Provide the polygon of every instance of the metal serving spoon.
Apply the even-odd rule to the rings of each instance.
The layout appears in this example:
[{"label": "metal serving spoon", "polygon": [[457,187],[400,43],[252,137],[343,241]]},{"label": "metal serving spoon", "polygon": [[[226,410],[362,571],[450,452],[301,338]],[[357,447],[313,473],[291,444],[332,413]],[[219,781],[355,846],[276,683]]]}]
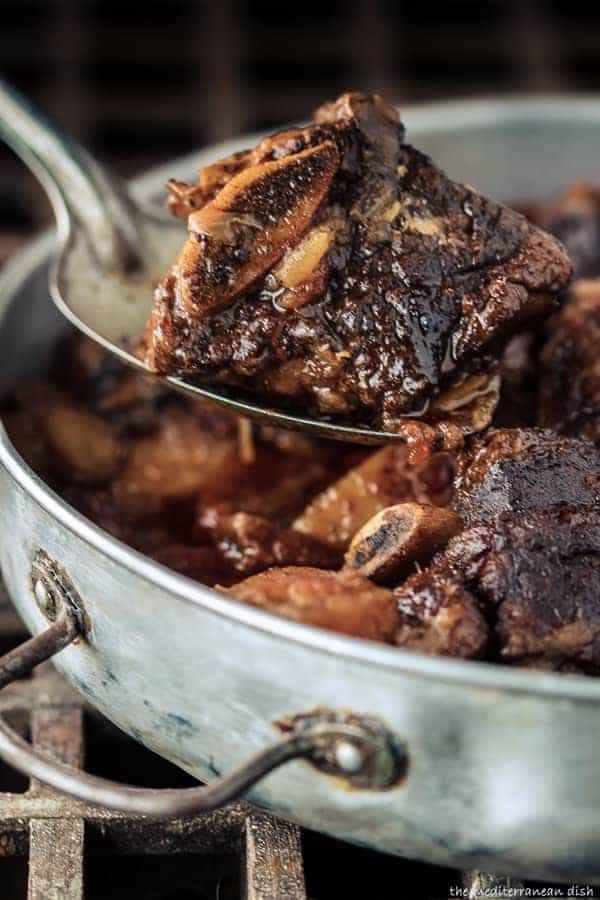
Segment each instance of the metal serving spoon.
[{"label": "metal serving spoon", "polygon": [[[13,87],[0,79],[0,135],[40,180],[52,203],[57,223],[58,250],[50,276],[50,293],[59,310],[82,332],[125,362],[150,375],[157,377],[132,351],[142,332],[151,308],[154,286],[168,269],[186,236],[182,224],[157,208],[144,208],[132,197],[123,183],[94,160],[86,150],[62,132]],[[181,378],[168,376],[160,379],[173,389],[212,401],[240,415],[279,426],[345,441],[372,444],[403,440],[401,435],[338,424],[256,404],[207,387],[200,387]]]}]

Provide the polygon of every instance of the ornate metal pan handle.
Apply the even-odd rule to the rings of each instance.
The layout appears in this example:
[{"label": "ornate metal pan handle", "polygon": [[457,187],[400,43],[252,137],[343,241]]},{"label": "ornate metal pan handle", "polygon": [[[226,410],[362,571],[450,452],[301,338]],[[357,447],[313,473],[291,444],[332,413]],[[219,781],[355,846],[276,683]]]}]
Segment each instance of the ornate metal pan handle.
[{"label": "ornate metal pan handle", "polygon": [[[144,789],[122,784],[88,774],[52,760],[38,753],[0,718],[0,758],[30,778],[35,778],[58,791],[69,794],[87,803],[117,809],[132,814],[145,814],[155,817],[171,817],[189,815],[216,808],[236,799],[269,773],[290,760],[302,758],[312,763],[321,771],[344,779],[356,787],[369,790],[380,790],[392,787],[400,781],[406,771],[406,755],[401,744],[375,719],[320,710],[287,719],[288,733],[251,758],[234,771],[204,786],[182,789]],[[37,555],[32,571],[32,587],[37,603],[51,622],[50,627],[0,658],[0,688],[29,672],[33,667],[55,655],[78,638],[83,639],[83,611],[73,587],[61,568],[44,554]]]}]

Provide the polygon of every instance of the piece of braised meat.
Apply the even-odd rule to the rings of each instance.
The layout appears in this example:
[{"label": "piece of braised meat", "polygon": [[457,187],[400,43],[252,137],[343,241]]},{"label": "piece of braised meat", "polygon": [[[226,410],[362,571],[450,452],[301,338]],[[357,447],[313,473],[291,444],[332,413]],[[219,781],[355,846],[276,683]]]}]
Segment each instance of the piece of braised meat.
[{"label": "piece of braised meat", "polygon": [[600,516],[597,509],[584,512],[544,512],[502,521],[496,529],[488,552],[482,559],[479,554],[479,534],[463,535],[462,546],[453,547],[449,555],[455,567],[459,565],[468,580],[474,580],[484,607],[495,621],[495,635],[499,642],[501,658],[512,661],[528,658],[542,659],[557,665],[570,661],[589,669],[600,667]]},{"label": "piece of braised meat", "polygon": [[499,389],[493,366],[509,333],[546,314],[571,275],[568,257],[560,242],[528,223],[524,217],[446,178],[427,157],[403,142],[404,131],[396,112],[377,97],[352,92],[318,109],[314,125],[273,135],[253,149],[203,170],[198,186],[172,185],[174,211],[188,220],[189,237],[172,269],[157,290],[146,338],[146,359],[152,369],[234,386],[320,414],[355,420],[404,434],[415,443],[421,430],[434,450],[459,445],[465,432],[481,430],[489,423]]},{"label": "piece of braised meat", "polygon": [[563,434],[584,436],[600,445],[600,279],[593,281],[578,281],[573,287],[568,301],[558,314],[551,319],[547,326],[548,339],[540,355],[540,383],[538,409],[538,420],[540,425],[551,428]]},{"label": "piece of braised meat", "polygon": [[438,556],[430,568],[411,577],[396,593],[402,623],[397,636],[397,643],[427,652],[442,652],[463,657],[478,656],[487,642],[487,657],[520,664],[525,662],[550,668],[563,668],[567,662],[592,673],[600,668],[600,514],[594,510],[579,512],[554,510],[519,516],[504,515],[496,523],[472,527],[451,540],[445,552]]},{"label": "piece of braised meat", "polygon": [[306,567],[291,566],[284,568],[275,568],[249,578],[225,590],[229,596],[293,620],[333,630],[342,633],[391,643],[399,621],[392,591],[376,585],[355,571],[332,572]]},{"label": "piece of braised meat", "polygon": [[236,581],[272,567],[283,567],[291,565],[328,569],[339,568],[342,555],[313,537],[283,526],[262,516],[245,512],[233,512],[218,506],[203,509],[197,522],[205,537],[213,543],[223,561],[229,568],[231,581]]},{"label": "piece of braised meat", "polygon": [[600,508],[600,453],[585,440],[562,437],[549,430],[539,429],[491,429],[483,435],[473,438],[471,446],[460,455],[453,504],[466,526],[494,520],[503,512],[517,516],[538,510]]},{"label": "piece of braised meat", "polygon": [[272,567],[293,565],[327,569],[339,568],[341,556],[316,540],[259,515],[229,509],[229,504],[225,502],[213,507],[203,507],[194,526],[187,531],[188,543],[164,543],[151,553],[154,559],[182,574],[209,585],[227,586]]},{"label": "piece of braised meat", "polygon": [[396,591],[401,621],[396,642],[412,649],[470,658],[480,656],[561,669],[570,664],[591,671],[600,665],[600,452],[588,441],[562,437],[546,429],[498,429],[473,439],[471,447],[461,455],[453,502],[467,528],[449,541],[428,567],[412,575]]},{"label": "piece of braised meat", "polygon": [[403,648],[428,654],[468,659],[482,657],[486,652],[490,636],[490,630],[483,612],[460,572],[455,573],[447,563],[445,557],[441,555],[433,564],[409,577],[404,584],[395,591],[399,617],[399,625],[396,635],[396,643]]},{"label": "piece of braised meat", "polygon": [[567,250],[573,266],[573,281],[567,293],[563,292],[566,308],[550,320],[547,328],[548,346],[540,361],[539,356],[543,335],[532,331],[517,335],[509,341],[501,360],[501,395],[494,417],[494,424],[499,426],[522,427],[535,423],[538,392],[541,396],[539,424],[570,434],[584,434],[600,440],[600,366],[597,349],[600,345],[600,190],[580,181],[572,186],[550,204],[530,210],[532,221],[561,240]]},{"label": "piece of braised meat", "polygon": [[167,544],[160,547],[153,552],[152,556],[156,561],[181,574],[210,586],[216,583],[230,582],[231,572],[229,567],[216,547],[200,545],[178,544]]},{"label": "piece of braised meat", "polygon": [[588,279],[600,277],[600,190],[581,181],[570,187],[554,201],[538,210],[533,217],[537,224],[557,237],[565,246],[572,262],[574,279]]}]

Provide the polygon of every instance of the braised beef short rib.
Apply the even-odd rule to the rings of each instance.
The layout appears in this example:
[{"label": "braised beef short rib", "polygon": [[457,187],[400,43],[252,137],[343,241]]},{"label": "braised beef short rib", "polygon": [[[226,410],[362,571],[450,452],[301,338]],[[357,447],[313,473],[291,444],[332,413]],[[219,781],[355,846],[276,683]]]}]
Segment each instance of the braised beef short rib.
[{"label": "braised beef short rib", "polygon": [[[437,426],[479,395],[497,391],[490,381],[503,344],[513,331],[547,313],[570,278],[570,264],[563,245],[515,212],[446,177],[427,157],[406,143],[398,114],[378,97],[351,92],[317,110],[312,125],[275,134],[254,148],[202,170],[198,185],[171,184],[172,210],[187,220],[189,236],[169,274],[158,287],[146,337],[146,360],[154,370],[232,386],[312,412],[364,422],[396,432],[404,429],[407,416],[432,421],[436,449],[458,445],[463,432],[483,429],[489,422],[494,404],[471,422],[459,420],[454,430]],[[475,384],[443,401],[445,387],[476,375]]]}]

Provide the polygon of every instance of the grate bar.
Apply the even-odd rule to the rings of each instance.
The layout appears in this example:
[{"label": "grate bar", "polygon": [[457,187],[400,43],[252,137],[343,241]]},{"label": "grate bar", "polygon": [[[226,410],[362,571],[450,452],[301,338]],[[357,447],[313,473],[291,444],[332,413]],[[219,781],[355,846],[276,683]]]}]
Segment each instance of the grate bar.
[{"label": "grate bar", "polygon": [[246,885],[245,900],[306,900],[300,831],[297,826],[262,815],[249,815],[246,821],[245,868]]},{"label": "grate bar", "polygon": [[61,819],[56,820],[34,819],[30,822],[30,838],[28,900],[83,900],[83,871],[84,823],[82,819],[67,820]]},{"label": "grate bar", "polygon": [[[28,900],[83,900],[84,837],[84,821],[83,817],[63,818],[34,818],[29,819],[29,861]],[[31,724],[32,741],[35,748],[71,766],[80,767],[83,753],[83,713],[80,705],[48,704],[53,702],[51,698],[40,694],[39,703],[32,711]],[[55,797],[55,793],[48,788],[36,782],[32,782],[27,796],[43,800]],[[35,677],[32,683],[34,687],[42,678]]]},{"label": "grate bar", "polygon": [[30,716],[34,709],[39,707],[43,704],[66,707],[74,704],[77,698],[76,691],[55,670],[49,670],[34,678],[15,682],[4,687],[0,693],[0,714],[5,715],[21,714]]}]

